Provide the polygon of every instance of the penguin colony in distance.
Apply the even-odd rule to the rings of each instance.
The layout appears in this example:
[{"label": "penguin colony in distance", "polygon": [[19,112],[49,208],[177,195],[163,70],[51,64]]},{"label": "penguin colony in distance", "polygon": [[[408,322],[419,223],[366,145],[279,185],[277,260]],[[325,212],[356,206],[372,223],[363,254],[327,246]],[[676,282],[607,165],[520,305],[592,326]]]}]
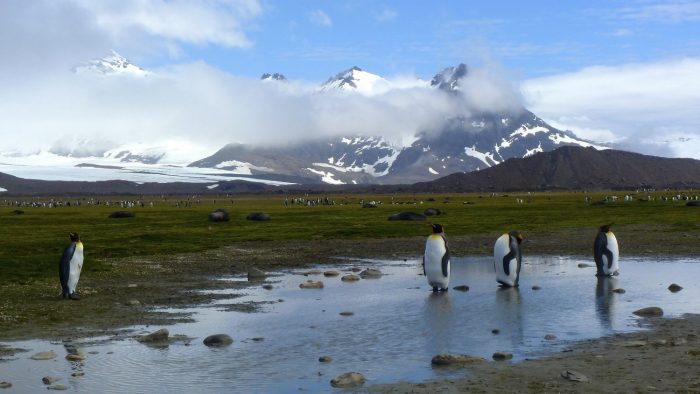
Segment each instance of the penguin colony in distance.
[{"label": "penguin colony in distance", "polygon": [[502,287],[517,287],[519,284],[519,275],[521,268],[521,252],[520,245],[523,239],[522,234],[518,231],[512,231],[497,238],[494,247],[494,265],[497,281]]},{"label": "penguin colony in distance", "polygon": [[64,249],[59,266],[59,276],[62,290],[61,294],[63,298],[69,298],[77,301],[79,297],[75,291],[80,275],[83,264],[83,246],[78,233],[69,233],[71,243]]},{"label": "penguin colony in distance", "polygon": [[594,243],[594,258],[597,269],[597,276],[611,276],[619,274],[619,266],[618,262],[619,258],[619,250],[616,238],[611,229],[612,224],[611,224],[601,226]]},{"label": "penguin colony in distance", "polygon": [[433,292],[442,291],[447,291],[450,277],[450,256],[449,249],[442,225],[438,224],[431,224],[432,228],[432,233],[428,238],[426,242],[425,253],[423,259],[423,270],[429,284],[432,288]]}]

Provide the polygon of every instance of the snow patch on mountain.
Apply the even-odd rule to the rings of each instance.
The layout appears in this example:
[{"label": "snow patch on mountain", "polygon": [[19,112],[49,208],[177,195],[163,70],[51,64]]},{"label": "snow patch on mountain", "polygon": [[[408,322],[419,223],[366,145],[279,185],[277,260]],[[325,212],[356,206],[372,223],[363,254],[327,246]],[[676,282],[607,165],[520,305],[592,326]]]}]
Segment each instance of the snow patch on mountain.
[{"label": "snow patch on mountain", "polygon": [[223,169],[227,170],[234,174],[247,175],[253,175],[252,170],[263,172],[274,172],[274,170],[270,168],[261,166],[257,166],[250,163],[241,161],[233,160],[229,160],[218,164],[213,168]]},{"label": "snow patch on mountain", "polygon": [[312,168],[307,168],[307,170],[313,173],[321,176],[321,179],[323,183],[338,185],[344,184],[346,183],[342,181],[334,178],[335,174],[332,172],[327,172],[316,170]]},{"label": "snow patch on mountain", "polygon": [[489,152],[485,153],[478,151],[475,146],[470,147],[465,147],[464,150],[466,155],[473,157],[481,161],[485,164],[490,167],[491,166],[499,163],[500,162],[493,158],[493,154]]},{"label": "snow patch on mountain", "polygon": [[321,86],[320,91],[325,92],[336,91],[338,90],[355,92],[366,95],[372,95],[384,93],[391,89],[391,83],[387,80],[377,75],[365,71],[355,66],[336,75],[330,78]]},{"label": "snow patch on mountain", "polygon": [[151,73],[131,63],[124,57],[112,49],[110,56],[92,60],[86,63],[77,66],[72,70],[77,74],[88,74],[108,76],[112,76],[116,75],[140,78],[146,77]]}]

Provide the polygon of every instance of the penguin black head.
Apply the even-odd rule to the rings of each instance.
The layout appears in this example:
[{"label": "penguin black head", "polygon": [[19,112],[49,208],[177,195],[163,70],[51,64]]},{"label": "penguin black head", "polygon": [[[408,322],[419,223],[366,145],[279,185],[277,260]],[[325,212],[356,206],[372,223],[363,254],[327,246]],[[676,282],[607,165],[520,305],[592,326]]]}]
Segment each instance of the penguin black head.
[{"label": "penguin black head", "polygon": [[613,224],[614,223],[610,223],[610,224],[603,225],[599,227],[600,232],[606,233],[610,231]]},{"label": "penguin black head", "polygon": [[444,232],[443,226],[441,224],[433,223],[435,224],[431,224],[433,233],[436,234],[440,234]]},{"label": "penguin black head", "polygon": [[519,245],[520,244],[524,238],[524,237],[520,231],[514,230],[509,232],[509,235],[514,237],[517,241]]},{"label": "penguin black head", "polygon": [[72,242],[75,242],[80,241],[80,237],[78,233],[70,232],[72,233],[69,233],[70,238]]}]

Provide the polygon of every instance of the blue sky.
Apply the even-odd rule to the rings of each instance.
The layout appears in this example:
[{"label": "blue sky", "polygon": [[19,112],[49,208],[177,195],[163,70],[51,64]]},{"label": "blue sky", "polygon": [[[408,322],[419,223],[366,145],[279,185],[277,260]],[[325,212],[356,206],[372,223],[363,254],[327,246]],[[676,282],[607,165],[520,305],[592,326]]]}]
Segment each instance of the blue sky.
[{"label": "blue sky", "polygon": [[[426,79],[446,67],[466,62],[472,79],[483,78],[482,91],[469,92],[476,106],[515,100],[554,126],[594,141],[644,153],[700,158],[700,15],[700,1],[674,0],[585,1],[433,1],[191,0],[0,0],[0,152],[46,146],[56,140],[102,139],[157,142],[167,138],[187,139],[186,144],[206,143],[211,150],[229,142],[258,143],[283,141],[303,135],[377,133],[398,141],[409,141],[415,132],[455,115],[453,103],[442,103],[428,92],[402,88],[368,97],[317,96],[314,90],[324,80],[354,65],[395,82],[418,77]],[[71,70],[77,65],[109,54],[112,49],[153,73],[146,80],[78,78]],[[293,82],[282,89],[263,87],[257,79],[265,72],[282,72]],[[460,117],[474,108],[457,108]]]}]

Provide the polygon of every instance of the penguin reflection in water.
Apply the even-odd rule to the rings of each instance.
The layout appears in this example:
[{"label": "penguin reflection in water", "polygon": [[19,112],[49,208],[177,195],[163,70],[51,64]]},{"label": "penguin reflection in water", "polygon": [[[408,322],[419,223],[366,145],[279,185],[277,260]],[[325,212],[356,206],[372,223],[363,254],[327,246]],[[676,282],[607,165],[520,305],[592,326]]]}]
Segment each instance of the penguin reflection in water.
[{"label": "penguin reflection in water", "polygon": [[594,243],[594,259],[596,264],[597,270],[596,276],[611,276],[619,274],[619,266],[618,262],[619,258],[619,250],[616,238],[611,229],[612,224],[600,226],[600,228]]},{"label": "penguin reflection in water", "polygon": [[450,277],[450,256],[449,249],[442,225],[438,224],[431,224],[432,228],[432,233],[428,238],[426,242],[425,253],[423,259],[423,270],[430,286],[432,286],[433,292],[443,291],[447,291]]},{"label": "penguin reflection in water", "polygon": [[65,248],[60,261],[59,270],[59,275],[62,291],[62,297],[78,300],[79,296],[75,291],[80,275],[83,264],[83,246],[78,233],[69,233],[71,243]]},{"label": "penguin reflection in water", "polygon": [[502,287],[517,287],[519,284],[519,275],[521,268],[521,252],[520,245],[524,237],[519,231],[512,231],[507,234],[504,234],[497,239],[494,246],[494,265],[497,281]]}]

